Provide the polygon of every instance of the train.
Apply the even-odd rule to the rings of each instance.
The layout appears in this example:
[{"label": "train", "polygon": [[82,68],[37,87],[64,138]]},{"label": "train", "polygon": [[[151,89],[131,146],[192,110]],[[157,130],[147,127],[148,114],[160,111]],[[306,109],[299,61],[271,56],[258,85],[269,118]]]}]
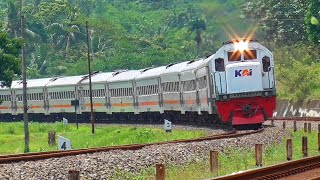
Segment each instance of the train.
[{"label": "train", "polygon": [[[142,120],[160,122],[167,119],[173,122],[181,122],[185,121],[211,123],[225,123],[236,127],[241,126],[261,126],[264,121],[272,116],[276,106],[276,85],[273,53],[254,39],[240,39],[226,41],[215,53],[203,58],[176,63],[172,63],[165,66],[153,67],[137,70],[119,70],[112,72],[92,72],[92,91],[94,118],[98,121],[116,121],[128,120],[133,122]],[[57,77],[27,80],[27,90],[28,112],[31,121],[57,121],[64,117],[73,121],[76,115],[80,122],[90,122],[90,96],[88,75]],[[23,88],[21,79],[12,82],[11,87],[0,87],[0,98],[2,102],[0,106],[0,121],[7,121],[22,120],[23,108],[22,98]]]}]

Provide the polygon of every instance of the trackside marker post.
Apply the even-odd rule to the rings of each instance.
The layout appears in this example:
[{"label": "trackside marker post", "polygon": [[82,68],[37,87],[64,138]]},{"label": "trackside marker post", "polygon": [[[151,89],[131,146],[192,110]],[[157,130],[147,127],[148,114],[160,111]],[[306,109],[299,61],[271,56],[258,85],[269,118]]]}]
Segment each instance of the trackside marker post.
[{"label": "trackside marker post", "polygon": [[163,164],[156,164],[156,180],[165,180],[165,165]]},{"label": "trackside marker post", "polygon": [[292,160],[292,156],[293,155],[292,151],[293,153],[292,148],[292,139],[287,139],[286,147],[287,153],[287,159],[288,161]]},{"label": "trackside marker post", "polygon": [[311,133],[311,123],[308,123],[308,133]]},{"label": "trackside marker post", "polygon": [[213,174],[214,172],[214,175],[218,175],[218,151],[210,151],[210,169]]},{"label": "trackside marker post", "polygon": [[169,121],[165,119],[164,126],[164,130],[167,132],[172,132],[172,123]]},{"label": "trackside marker post", "polygon": [[295,120],[294,122],[294,126],[293,129],[294,127],[294,132],[298,131],[297,130],[297,124]]},{"label": "trackside marker post", "polygon": [[255,154],[256,162],[256,166],[262,167],[262,144],[256,144],[255,147]]},{"label": "trackside marker post", "polygon": [[52,131],[51,130],[48,134],[48,145],[52,146],[55,145],[56,145],[56,140],[55,135],[56,137],[56,132]]},{"label": "trackside marker post", "polygon": [[286,122],[284,120],[283,125],[283,129],[286,129]]},{"label": "trackside marker post", "polygon": [[308,137],[304,136],[302,138],[302,149],[303,157],[308,157],[308,143],[307,138]]},{"label": "trackside marker post", "polygon": [[80,180],[80,172],[76,170],[69,170],[68,175],[68,180]]},{"label": "trackside marker post", "polygon": [[304,123],[304,132],[307,132],[307,123]]},{"label": "trackside marker post", "polygon": [[318,131],[318,151],[320,151],[320,133]]}]

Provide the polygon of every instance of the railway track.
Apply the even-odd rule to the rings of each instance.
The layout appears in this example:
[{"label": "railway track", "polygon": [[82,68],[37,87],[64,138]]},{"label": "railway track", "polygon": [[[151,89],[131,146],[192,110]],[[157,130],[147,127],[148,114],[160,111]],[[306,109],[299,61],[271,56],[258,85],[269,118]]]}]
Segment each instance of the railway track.
[{"label": "railway track", "polygon": [[58,151],[39,152],[35,153],[16,154],[12,155],[6,155],[0,156],[0,164],[16,162],[23,161],[32,161],[51,158],[57,158],[65,156],[72,156],[82,154],[92,153],[99,152],[104,152],[114,150],[136,150],[141,149],[148,146],[157,145],[167,144],[180,143],[196,142],[201,141],[221,139],[228,138],[232,138],[244,136],[261,132],[265,129],[261,129],[248,132],[242,132],[240,133],[235,130],[230,131],[226,133],[199,138],[193,139],[175,140],[171,141],[151,143],[141,144],[135,144],[118,146],[104,147],[95,148],[81,149],[74,150]]},{"label": "railway track", "polygon": [[276,120],[287,121],[320,121],[320,117],[281,117],[279,118],[271,118],[268,120],[274,120],[278,121]]},{"label": "railway track", "polygon": [[[291,177],[287,179],[296,178],[293,176],[300,174],[301,174],[305,177],[309,176],[308,175],[308,171],[315,169],[319,169],[320,167],[320,156],[316,156],[316,157],[305,158],[275,165],[267,167],[254,169],[255,170],[250,170],[232,175],[224,176],[216,178],[211,179],[214,180],[244,180],[253,179],[262,180],[266,179],[270,180]],[[312,179],[320,179],[320,174],[319,174],[315,176],[317,177],[312,177]],[[305,179],[307,178],[302,178]]]}]

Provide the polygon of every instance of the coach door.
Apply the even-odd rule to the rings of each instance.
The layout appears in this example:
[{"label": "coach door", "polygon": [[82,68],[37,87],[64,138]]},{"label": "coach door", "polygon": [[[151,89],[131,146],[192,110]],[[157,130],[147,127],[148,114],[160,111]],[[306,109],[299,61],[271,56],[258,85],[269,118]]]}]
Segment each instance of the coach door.
[{"label": "coach door", "polygon": [[17,115],[17,100],[16,96],[15,91],[12,90],[11,93],[11,103],[12,115]]},{"label": "coach door", "polygon": [[85,104],[84,93],[84,89],[82,86],[77,88],[78,92],[76,94],[78,95],[79,103],[79,107],[81,108],[78,108],[78,112],[76,113],[81,114],[82,114],[82,112],[86,109]]},{"label": "coach door", "polygon": [[215,88],[216,95],[222,94],[226,94],[227,92],[226,76],[225,67],[225,62],[223,58],[217,58],[215,59],[214,60],[214,64],[213,79],[215,86],[216,90]]},{"label": "coach door", "polygon": [[49,115],[50,114],[49,109],[49,101],[48,92],[46,88],[43,89],[44,99],[43,98],[44,105],[45,115]]}]

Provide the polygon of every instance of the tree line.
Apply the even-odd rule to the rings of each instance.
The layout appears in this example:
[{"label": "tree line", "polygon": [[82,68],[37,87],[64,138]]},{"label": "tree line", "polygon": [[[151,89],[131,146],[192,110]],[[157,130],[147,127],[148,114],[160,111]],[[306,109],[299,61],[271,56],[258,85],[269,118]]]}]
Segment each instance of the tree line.
[{"label": "tree line", "polygon": [[[23,14],[26,18],[25,40],[19,40],[20,34],[20,23],[19,0],[5,0],[0,2],[0,19],[2,23],[1,30],[6,39],[17,41],[16,52],[12,52],[16,59],[19,55],[18,51],[23,41],[26,45],[27,65],[27,72],[28,78],[35,78],[65,75],[87,74],[86,59],[87,51],[85,21],[89,22],[90,51],[93,59],[93,70],[98,71],[112,71],[118,69],[139,69],[153,66],[157,66],[206,56],[216,51],[232,32],[236,32],[240,36],[247,34],[250,29],[257,29],[254,36],[275,53],[279,95],[285,97],[289,94],[294,98],[315,97],[320,97],[320,88],[317,83],[319,75],[319,60],[320,29],[319,20],[320,2],[316,0],[288,0],[282,1],[270,0],[266,1],[242,0],[231,0],[227,1],[217,0],[107,0],[24,0]],[[0,79],[7,83],[11,81],[13,73],[19,76],[18,68],[2,73]],[[18,60],[14,59],[13,64],[19,64]],[[7,66],[0,66],[6,69],[11,69]],[[1,45],[5,45],[6,41],[3,40]]]}]

